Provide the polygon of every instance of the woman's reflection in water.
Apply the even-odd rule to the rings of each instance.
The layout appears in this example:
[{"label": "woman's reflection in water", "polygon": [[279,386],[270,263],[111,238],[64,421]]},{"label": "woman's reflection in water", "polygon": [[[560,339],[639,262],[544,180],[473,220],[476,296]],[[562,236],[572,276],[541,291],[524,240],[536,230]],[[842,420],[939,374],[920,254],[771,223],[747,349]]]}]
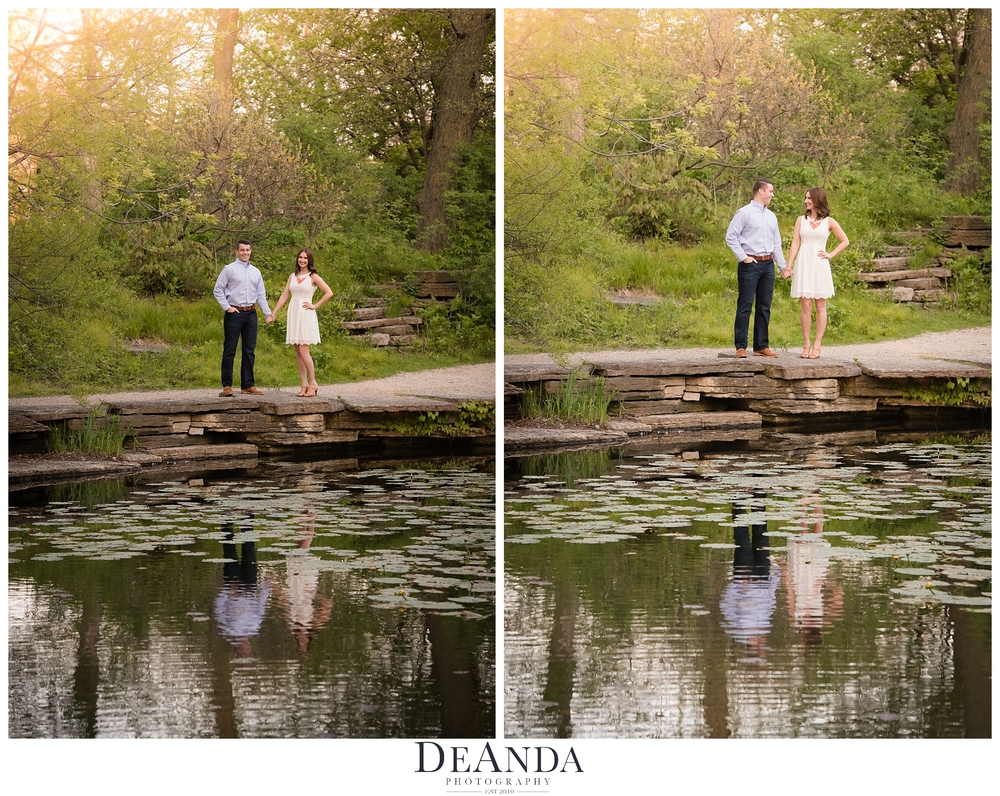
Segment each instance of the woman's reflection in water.
[{"label": "woman's reflection in water", "polygon": [[771,561],[765,511],[766,493],[760,489],[754,489],[750,498],[732,503],[735,548],[733,564],[733,578],[723,591],[720,600],[723,628],[730,637],[744,645],[757,657],[764,657],[776,602],[776,593],[780,578],[780,567]]},{"label": "woman's reflection in water", "polygon": [[300,529],[296,548],[286,557],[286,574],[284,584],[276,584],[277,597],[300,652],[307,652],[312,641],[329,620],[332,614],[333,603],[329,597],[319,593],[319,561],[309,550],[315,531],[316,514],[311,509],[306,511],[300,521]]},{"label": "woman's reflection in water", "polygon": [[787,539],[787,577],[788,608],[792,626],[798,630],[807,648],[819,645],[822,641],[822,629],[827,626],[842,613],[843,593],[839,584],[829,578],[830,552],[833,545],[823,536],[824,516],[820,494],[817,490],[803,497],[802,512],[798,534]]}]

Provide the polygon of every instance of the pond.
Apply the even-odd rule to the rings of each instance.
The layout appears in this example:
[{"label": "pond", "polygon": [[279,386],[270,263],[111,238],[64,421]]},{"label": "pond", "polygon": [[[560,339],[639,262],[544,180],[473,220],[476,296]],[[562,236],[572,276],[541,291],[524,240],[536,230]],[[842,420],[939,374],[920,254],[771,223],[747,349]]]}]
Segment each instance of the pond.
[{"label": "pond", "polygon": [[681,446],[655,442],[616,450],[508,460],[505,493],[504,617],[504,731],[508,737],[773,737],[990,737],[991,729],[991,449],[988,435],[930,439],[866,432],[818,436],[771,432],[754,441]]},{"label": "pond", "polygon": [[262,463],[253,470],[189,475],[150,482],[96,482],[11,494],[9,516],[9,737],[493,737],[495,730],[495,467],[491,462],[410,463],[344,471],[339,463]]}]

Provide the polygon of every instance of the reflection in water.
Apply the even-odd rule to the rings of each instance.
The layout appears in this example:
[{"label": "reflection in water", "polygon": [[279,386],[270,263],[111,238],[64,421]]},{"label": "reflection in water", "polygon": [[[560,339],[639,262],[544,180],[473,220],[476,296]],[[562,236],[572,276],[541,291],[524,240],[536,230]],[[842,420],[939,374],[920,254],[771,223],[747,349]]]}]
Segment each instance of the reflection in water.
[{"label": "reflection in water", "polygon": [[9,648],[8,724],[10,737],[491,737],[494,733],[494,626],[495,480],[491,467],[430,464],[399,469],[326,472],[318,461],[313,473],[278,463],[267,463],[260,478],[195,478],[78,495],[50,502],[41,490],[12,495],[10,514],[8,610]]},{"label": "reflection in water", "polygon": [[[264,618],[269,594],[268,584],[259,581],[255,542],[251,540],[242,541],[238,556],[233,523],[226,523],[221,527],[225,540],[222,545],[225,561],[223,565],[223,585],[214,602],[214,617],[221,633],[235,646],[240,658],[252,658],[251,638],[259,634]],[[240,526],[241,535],[251,533],[253,516],[251,512],[245,523]]]},{"label": "reflection in water", "polygon": [[297,545],[286,557],[286,574],[284,584],[276,584],[277,597],[300,652],[308,652],[311,642],[331,618],[333,603],[329,597],[319,592],[319,560],[308,551],[315,534],[316,514],[311,508],[302,517]]},{"label": "reflection in water", "polygon": [[553,714],[557,737],[564,738],[572,736],[570,706],[574,688],[574,677],[576,666],[576,655],[575,651],[577,612],[579,601],[576,583],[570,578],[561,581],[555,589],[555,602],[554,620],[549,642],[548,669],[542,698],[545,709]]},{"label": "reflection in water", "polygon": [[723,591],[720,603],[724,630],[735,640],[746,645],[757,654],[763,656],[776,602],[776,593],[780,577],[780,568],[770,560],[766,522],[761,519],[754,521],[753,517],[761,518],[765,516],[765,491],[758,489],[753,491],[753,499],[749,505],[733,502],[732,511],[735,545],[732,580]]},{"label": "reflection in water", "polygon": [[80,621],[79,642],[77,653],[77,663],[74,673],[74,713],[84,721],[83,737],[91,738],[96,737],[98,701],[98,689],[100,666],[98,651],[102,612],[101,605],[95,594],[88,592],[83,601]]},{"label": "reflection in water", "polygon": [[838,582],[828,583],[832,545],[824,536],[824,516],[820,495],[817,489],[803,497],[801,526],[798,533],[788,537],[786,546],[788,605],[792,626],[800,632],[803,642],[809,647],[814,647],[822,643],[823,636],[822,629],[839,616],[843,606],[843,591]]},{"label": "reflection in water", "polygon": [[991,461],[989,441],[896,442],[839,447],[785,433],[745,444],[739,451],[709,444],[697,453],[649,444],[591,469],[576,459],[570,468],[552,462],[509,469],[505,496],[505,734],[510,737],[945,737],[990,735]]}]

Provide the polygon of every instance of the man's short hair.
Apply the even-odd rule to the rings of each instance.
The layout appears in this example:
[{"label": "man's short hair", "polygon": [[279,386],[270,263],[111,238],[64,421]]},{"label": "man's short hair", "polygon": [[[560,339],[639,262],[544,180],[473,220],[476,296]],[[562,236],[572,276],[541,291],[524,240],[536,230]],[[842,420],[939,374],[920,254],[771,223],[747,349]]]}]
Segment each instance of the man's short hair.
[{"label": "man's short hair", "polygon": [[769,185],[773,186],[773,183],[769,180],[762,178],[758,178],[753,185],[752,194],[755,197],[760,190],[765,186]]},{"label": "man's short hair", "polygon": [[237,248],[238,248],[243,245],[250,246],[252,249],[252,245],[250,241],[245,239],[242,239],[237,242]]}]

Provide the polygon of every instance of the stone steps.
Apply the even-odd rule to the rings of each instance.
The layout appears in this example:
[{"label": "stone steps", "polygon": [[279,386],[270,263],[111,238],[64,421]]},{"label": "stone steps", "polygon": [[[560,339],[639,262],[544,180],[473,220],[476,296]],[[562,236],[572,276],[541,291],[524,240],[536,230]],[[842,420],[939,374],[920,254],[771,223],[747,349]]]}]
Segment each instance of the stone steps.
[{"label": "stone steps", "polygon": [[[415,315],[386,317],[385,312],[387,301],[384,297],[373,297],[365,299],[365,306],[356,308],[352,312],[352,320],[344,320],[340,327],[355,336],[366,336],[374,347],[397,347],[412,346],[419,338],[420,327],[423,323],[423,319]],[[449,303],[460,294],[460,286],[450,272],[443,270],[414,272],[410,280],[378,286],[375,290],[381,293],[404,292],[413,296],[415,305],[421,307],[430,306],[440,303]]]},{"label": "stone steps", "polygon": [[948,228],[944,246],[953,247],[963,247],[967,249],[984,249],[991,246],[991,219],[981,216],[949,216],[942,219]]},{"label": "stone steps", "polygon": [[[910,268],[912,250],[910,246],[888,246],[887,256],[870,260],[857,280],[874,288],[888,291],[896,302],[938,302],[948,291],[948,280],[953,274],[946,266],[950,258],[991,246],[991,220],[980,216],[952,216],[941,219],[947,227],[945,233],[945,247],[959,247],[947,249],[930,265],[920,268]],[[931,230],[915,230],[900,235],[906,240],[932,234]]]}]

